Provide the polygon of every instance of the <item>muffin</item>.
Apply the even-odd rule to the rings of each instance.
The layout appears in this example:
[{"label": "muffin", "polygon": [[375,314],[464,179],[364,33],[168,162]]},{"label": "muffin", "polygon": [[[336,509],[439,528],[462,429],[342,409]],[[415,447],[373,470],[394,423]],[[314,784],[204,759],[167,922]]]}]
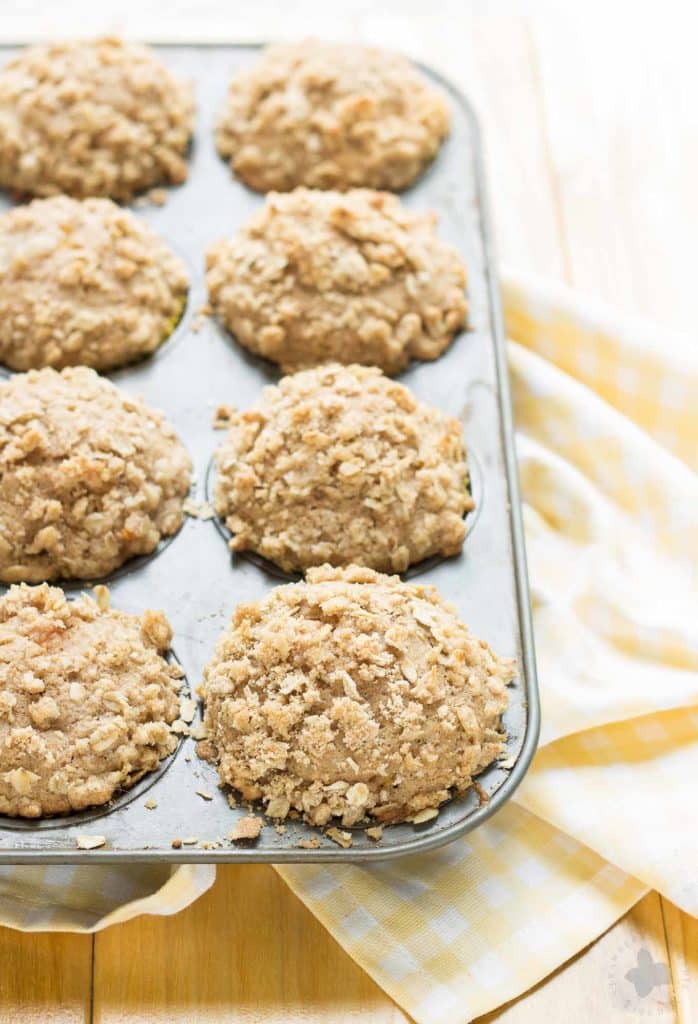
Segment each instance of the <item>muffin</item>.
[{"label": "muffin", "polygon": [[261,801],[270,817],[283,818],[293,811],[313,825],[325,825],[336,817],[347,827],[368,818],[387,823],[424,818],[450,796],[467,791],[475,776],[503,752],[505,740],[500,719],[508,704],[507,685],[516,674],[513,660],[498,658],[484,641],[476,639],[432,587],[410,585],[364,568],[333,569],[327,566],[310,570],[306,582],[276,588],[260,602],[240,605],[205,669],[201,692],[205,702],[205,738],[199,745],[199,754],[217,764],[221,782],[238,791],[244,800]]},{"label": "muffin", "polygon": [[398,191],[411,184],[434,157],[449,129],[449,111],[444,98],[405,57],[373,48],[308,40],[299,43],[270,46],[252,66],[236,74],[217,125],[216,139],[219,152],[247,185],[259,191],[287,191],[299,185],[323,189],[361,186]]},{"label": "muffin", "polygon": [[246,349],[278,363],[286,373],[330,361],[380,366],[389,375],[403,370],[411,359],[435,360],[450,344],[455,333],[465,325],[467,314],[465,265],[456,250],[437,239],[434,214],[416,214],[404,208],[396,196],[360,189],[345,194],[298,189],[287,195],[272,194],[234,238],[215,243],[207,253],[207,280],[210,304],[216,316]]},{"label": "muffin", "polygon": [[100,370],[110,370],[151,354],[171,333],[180,318],[186,300],[188,281],[184,264],[145,222],[107,199],[75,200],[64,195],[31,202],[0,215],[0,361],[15,370],[85,364]]},{"label": "muffin", "polygon": [[87,367],[77,367],[56,371],[49,368],[16,375],[0,384],[0,580],[4,582],[37,582],[62,578],[96,579],[113,571],[131,557],[152,552],[162,537],[175,533],[183,521],[182,505],[191,483],[191,462],[184,448],[164,416],[125,394]]},{"label": "muffin", "polygon": [[95,40],[34,45],[24,50],[0,71],[0,186],[24,193],[44,196],[65,193],[78,197],[103,195],[127,202],[138,192],[159,184],[184,182],[187,176],[186,154],[193,127],[194,106],[191,85],[175,78],[150,48],[109,38]]},{"label": "muffin", "polygon": [[69,602],[60,588],[15,586],[0,598],[0,814],[30,818],[71,812],[107,803],[118,790],[130,787],[176,748],[176,737],[169,727],[178,718],[181,669],[163,658],[171,643],[171,628],[162,612],[146,611],[142,617],[102,607],[85,594]]},{"label": "muffin", "polygon": [[232,412],[229,431],[216,455],[215,510],[232,532],[231,548],[236,551],[253,550],[288,571],[301,570],[327,562],[336,565],[358,564],[385,571],[404,571],[409,565],[433,555],[451,556],[459,553],[466,532],[464,514],[475,506],[468,489],[468,469],[460,422],[416,400],[410,391],[373,368],[332,364],[284,377],[276,387],[266,388],[262,399],[248,412]]}]

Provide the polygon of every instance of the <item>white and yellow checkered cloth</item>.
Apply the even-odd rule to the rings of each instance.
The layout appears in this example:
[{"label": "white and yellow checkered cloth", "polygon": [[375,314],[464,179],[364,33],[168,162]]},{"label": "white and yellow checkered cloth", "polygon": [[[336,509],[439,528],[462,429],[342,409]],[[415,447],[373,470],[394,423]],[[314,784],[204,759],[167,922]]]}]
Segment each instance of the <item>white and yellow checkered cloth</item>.
[{"label": "white and yellow checkered cloth", "polygon": [[[698,610],[696,603],[698,564],[698,350],[682,339],[642,325],[619,323],[561,289],[508,276],[504,291],[513,392],[544,721],[540,752],[513,802],[471,835],[433,853],[370,867],[297,866],[279,869],[285,880],[342,945],[419,1024],[463,1023],[522,993],[606,929],[652,886],[689,913],[698,914],[698,832],[694,781],[698,774]],[[164,882],[163,869],[6,869],[0,873],[0,921],[24,928],[100,928],[140,913],[173,913],[212,884],[210,868],[182,868]]]}]

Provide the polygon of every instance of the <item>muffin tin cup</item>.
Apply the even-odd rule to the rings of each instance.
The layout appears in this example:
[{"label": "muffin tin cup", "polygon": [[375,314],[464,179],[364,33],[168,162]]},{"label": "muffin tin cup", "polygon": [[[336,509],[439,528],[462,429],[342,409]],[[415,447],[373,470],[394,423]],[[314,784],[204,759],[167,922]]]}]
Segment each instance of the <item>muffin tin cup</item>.
[{"label": "muffin tin cup", "polygon": [[[258,841],[230,842],[228,833],[249,809],[230,806],[228,793],[219,787],[216,768],[198,758],[193,738],[185,736],[172,756],[108,805],[67,816],[28,821],[0,817],[0,863],[220,862],[360,862],[424,852],[460,837],[483,822],[509,798],[527,770],[538,740],[539,708],[503,334],[477,124],[468,103],[452,86],[428,69],[422,70],[446,92],[452,111],[452,133],[423,177],[400,197],[409,208],[437,210],[440,236],[461,250],[469,271],[470,326],[435,363],[415,363],[398,378],[422,400],[461,420],[469,455],[476,510],[467,516],[468,534],[460,557],[428,560],[411,568],[404,576],[435,585],[464,621],[500,655],[516,657],[520,672],[509,689],[510,703],[503,720],[507,731],[506,754],[482,773],[470,792],[443,805],[438,816],[423,825],[387,825],[379,842],[372,841],[362,828],[351,828],[353,846],[343,850],[319,829],[288,819],[279,830],[267,818]],[[198,115],[187,183],[169,191],[166,205],[134,208],[186,261],[191,277],[186,311],[171,338],[151,358],[108,375],[121,389],[164,411],[195,462],[194,502],[204,504],[212,456],[223,436],[211,426],[217,405],[249,408],[281,374],[270,364],[247,353],[210,317],[200,324],[199,311],[206,303],[204,256],[209,244],[236,231],[265,200],[236,181],[216,151],[212,131],[233,73],[257,58],[257,46],[158,46],[172,72],[196,82]],[[230,557],[215,521],[194,517],[153,556],[132,560],[108,579],[112,607],[131,612],[162,608],[174,629],[174,648],[193,692],[237,603],[259,600],[287,577],[276,569],[274,576],[247,557]],[[88,852],[77,848],[78,835],[103,835],[105,844]],[[17,47],[0,47],[0,65],[16,53]],[[89,583],[76,581],[65,590],[89,589]],[[318,844],[308,849],[298,845],[310,839]]]}]

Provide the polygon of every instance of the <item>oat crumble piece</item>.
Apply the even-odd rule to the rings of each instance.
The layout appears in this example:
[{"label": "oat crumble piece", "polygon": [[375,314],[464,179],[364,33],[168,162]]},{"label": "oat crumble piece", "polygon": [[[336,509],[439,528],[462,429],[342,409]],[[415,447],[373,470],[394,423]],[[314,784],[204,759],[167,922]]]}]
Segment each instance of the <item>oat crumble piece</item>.
[{"label": "oat crumble piece", "polygon": [[213,423],[213,430],[219,430],[228,429],[231,420],[236,411],[233,406],[221,405],[215,409]]},{"label": "oat crumble piece", "polygon": [[353,844],[353,838],[351,833],[335,827],[327,829],[325,833],[327,837],[331,839],[335,843],[345,849],[350,848]]},{"label": "oat crumble piece", "polygon": [[425,808],[417,813],[410,819],[411,823],[416,825],[423,824],[432,820],[438,816],[439,812],[438,808],[431,807],[433,808]]},{"label": "oat crumble piece", "polygon": [[396,196],[362,189],[344,193],[298,189],[286,195],[271,194],[234,237],[214,243],[206,254],[209,301],[217,318],[245,348],[279,364],[286,373],[331,361],[379,366],[389,375],[402,371],[412,359],[434,360],[444,352],[467,319],[466,272],[460,253],[437,238],[434,214],[417,213],[404,207]]},{"label": "oat crumble piece", "polygon": [[227,837],[234,842],[241,840],[253,840],[258,838],[263,828],[263,821],[259,816],[251,815],[239,820],[229,832]]},{"label": "oat crumble piece", "polygon": [[150,189],[147,194],[147,198],[151,204],[160,207],[164,206],[168,198],[168,191],[161,187]]},{"label": "oat crumble piece", "polygon": [[183,510],[185,514],[191,517],[206,520],[213,518],[215,514],[213,509],[208,501],[197,502],[191,498],[187,498],[183,504]]},{"label": "oat crumble piece", "polygon": [[318,838],[313,836],[313,837],[306,839],[300,840],[297,844],[297,846],[303,849],[314,849],[319,848],[320,844]]},{"label": "oat crumble piece", "polygon": [[99,848],[105,845],[106,841],[106,837],[98,835],[78,835],[76,838],[76,845],[78,849],[85,850],[90,850]]}]

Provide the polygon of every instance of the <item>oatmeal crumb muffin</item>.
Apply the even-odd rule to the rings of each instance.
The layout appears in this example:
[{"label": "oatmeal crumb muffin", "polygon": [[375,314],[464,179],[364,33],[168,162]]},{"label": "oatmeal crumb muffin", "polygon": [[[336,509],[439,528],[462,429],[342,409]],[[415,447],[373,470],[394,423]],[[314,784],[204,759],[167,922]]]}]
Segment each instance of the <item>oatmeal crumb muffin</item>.
[{"label": "oatmeal crumb muffin", "polygon": [[430,555],[452,556],[460,551],[465,534],[464,514],[475,506],[468,491],[468,472],[461,423],[417,401],[409,390],[384,376],[377,368],[334,364],[283,377],[278,386],[265,389],[263,399],[247,412],[232,412],[229,431],[217,453],[215,508],[233,533],[232,550],[254,550],[289,572],[328,562],[334,565],[359,564],[382,570],[399,572]]},{"label": "oatmeal crumb muffin", "polygon": [[374,48],[307,40],[298,43],[270,46],[255,63],[235,76],[217,126],[216,139],[219,152],[248,186],[260,191],[287,191],[300,184],[322,189],[362,186],[399,191],[411,184],[434,157],[449,128],[449,111],[444,98],[405,57]]},{"label": "oatmeal crumb muffin", "polygon": [[514,661],[499,658],[457,618],[454,608],[442,601],[433,587],[411,585],[360,567],[334,569],[326,566],[310,570],[306,582],[278,587],[259,603],[240,604],[203,675],[206,737],[199,745],[199,755],[217,763],[221,781],[237,790],[245,800],[262,801],[269,816],[282,819],[292,810],[320,827],[336,816],[347,827],[368,817],[387,823],[415,819],[422,821],[445,800],[468,789],[475,777],[505,749],[500,717],[508,705],[507,685],[515,675]]},{"label": "oatmeal crumb muffin", "polygon": [[128,202],[135,193],[163,183],[182,183],[187,177],[186,153],[193,126],[193,93],[190,84],[175,79],[150,48],[110,38],[43,44],[26,48],[0,71],[0,185],[26,194],[45,195],[65,193],[79,197],[103,195]]},{"label": "oatmeal crumb muffin", "polygon": [[189,283],[183,263],[144,221],[107,199],[75,200],[64,195],[31,202],[0,215],[0,360],[14,370],[83,364],[106,371],[151,354],[171,333],[182,313]]},{"label": "oatmeal crumb muffin", "polygon": [[164,416],[127,395],[86,367],[75,367],[58,372],[50,368],[16,375],[0,384],[0,579],[4,582],[37,582],[62,578],[96,579],[116,569],[130,557],[151,552],[162,537],[175,533],[183,520],[182,504],[190,486],[191,462],[184,448]]},{"label": "oatmeal crumb muffin", "polygon": [[107,803],[117,790],[130,787],[176,748],[176,738],[169,728],[178,716],[181,669],[163,658],[171,642],[171,628],[162,612],[146,611],[142,617],[101,607],[85,594],[69,602],[61,590],[44,584],[36,587],[14,586],[0,600],[0,814],[30,818],[65,813]]},{"label": "oatmeal crumb muffin", "polygon": [[291,371],[329,361],[378,365],[389,375],[401,371],[412,358],[430,360],[440,356],[467,319],[466,274],[462,259],[454,248],[439,241],[435,231],[435,215],[409,212],[394,195],[358,189],[345,194],[300,189],[286,195],[272,194],[234,238],[215,243],[207,253],[207,283],[212,311],[243,346]]}]

